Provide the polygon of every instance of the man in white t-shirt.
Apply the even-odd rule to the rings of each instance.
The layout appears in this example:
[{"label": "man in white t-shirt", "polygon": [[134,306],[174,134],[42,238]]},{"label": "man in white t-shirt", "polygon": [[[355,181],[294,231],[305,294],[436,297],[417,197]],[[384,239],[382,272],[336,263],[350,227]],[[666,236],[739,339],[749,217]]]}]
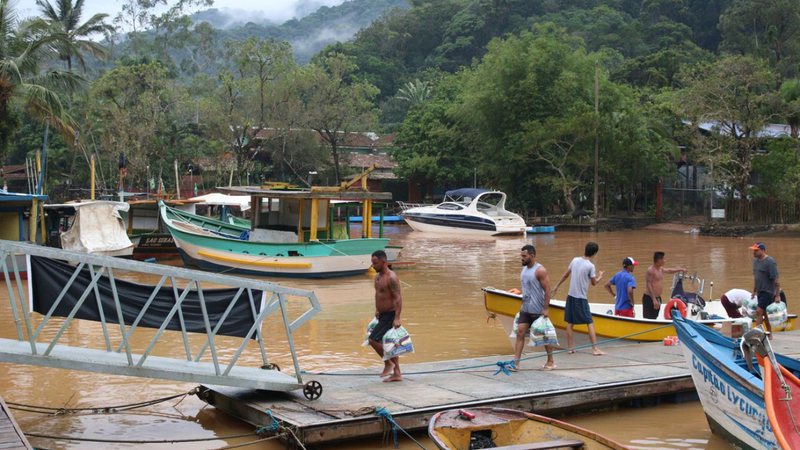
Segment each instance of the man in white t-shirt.
[{"label": "man in white t-shirt", "polygon": [[595,267],[591,260],[597,253],[600,247],[594,242],[588,242],[585,247],[584,256],[574,258],[552,292],[552,296],[555,296],[556,292],[563,282],[571,275],[569,290],[565,306],[565,319],[567,323],[566,334],[569,353],[574,353],[573,340],[573,325],[587,324],[593,354],[597,356],[606,354],[598,348],[591,312],[588,303],[588,290],[590,281],[592,286],[597,285],[603,275],[604,271],[595,272]]},{"label": "man in white t-shirt", "polygon": [[720,300],[727,313],[730,318],[739,318],[743,317],[739,309],[745,304],[745,302],[753,297],[752,293],[743,289],[731,289],[721,296]]}]

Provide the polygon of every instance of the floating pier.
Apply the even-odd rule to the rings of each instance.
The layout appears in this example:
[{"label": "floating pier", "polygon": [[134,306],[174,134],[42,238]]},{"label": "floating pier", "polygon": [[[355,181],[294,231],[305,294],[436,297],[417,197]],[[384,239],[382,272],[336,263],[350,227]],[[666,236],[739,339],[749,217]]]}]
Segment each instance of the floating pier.
[{"label": "floating pier", "polygon": [[[694,398],[695,389],[687,367],[681,346],[665,346],[661,343],[641,343],[618,341],[614,345],[601,347],[608,353],[597,358],[587,348],[574,354],[560,352],[555,355],[557,370],[543,371],[544,355],[538,353],[525,355],[520,371],[506,375],[496,363],[512,359],[510,355],[403,365],[404,378],[403,382],[383,383],[377,375],[382,367],[377,359],[375,368],[324,374],[304,374],[305,379],[318,381],[324,387],[320,399],[309,401],[299,393],[276,393],[204,385],[201,398],[213,406],[254,425],[261,426],[271,423],[267,410],[285,426],[292,428],[303,443],[314,444],[379,435],[384,431],[385,423],[375,412],[377,408],[386,408],[399,425],[407,430],[424,428],[433,414],[441,410],[479,406],[496,406],[519,409],[547,415],[610,407],[616,404],[688,398]],[[800,347],[800,331],[776,333],[773,343],[775,351],[790,355]]]},{"label": "floating pier", "polygon": [[0,449],[4,450],[17,449],[30,449],[32,448],[11,414],[9,409],[5,402],[0,397]]}]

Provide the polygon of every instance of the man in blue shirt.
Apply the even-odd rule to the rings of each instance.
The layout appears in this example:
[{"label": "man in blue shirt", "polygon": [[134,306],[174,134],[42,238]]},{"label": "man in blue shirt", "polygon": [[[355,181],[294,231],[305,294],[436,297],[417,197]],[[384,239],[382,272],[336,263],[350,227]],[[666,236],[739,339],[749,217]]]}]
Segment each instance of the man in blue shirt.
[{"label": "man in blue shirt", "polygon": [[[634,290],[636,287],[636,281],[632,274],[633,270],[638,263],[632,257],[626,257],[623,261],[623,269],[614,275],[605,285],[606,288],[611,295],[616,297],[614,314],[618,316],[631,317],[635,317],[633,304]],[[613,284],[617,289],[616,295],[611,286]]]}]

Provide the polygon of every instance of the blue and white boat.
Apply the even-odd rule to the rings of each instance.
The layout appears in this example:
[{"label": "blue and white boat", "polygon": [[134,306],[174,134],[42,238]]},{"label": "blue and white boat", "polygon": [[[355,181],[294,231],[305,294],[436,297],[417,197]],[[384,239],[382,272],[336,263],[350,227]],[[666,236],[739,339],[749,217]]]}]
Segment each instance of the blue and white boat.
[{"label": "blue and white boat", "polygon": [[436,205],[417,206],[405,209],[401,214],[410,227],[416,231],[425,232],[433,232],[464,235],[465,234],[490,236],[503,235],[524,234],[527,227],[525,221],[518,215],[505,209],[506,194],[500,191],[492,191],[475,188],[466,188],[447,191],[443,202]]},{"label": "blue and white boat", "polygon": [[[712,432],[722,436],[740,448],[753,449],[780,449],[765,408],[764,387],[757,361],[750,355],[745,356],[738,340],[728,338],[708,327],[676,316],[674,323],[689,369]],[[795,373],[800,373],[800,361],[780,355],[776,355],[778,363]]]}]

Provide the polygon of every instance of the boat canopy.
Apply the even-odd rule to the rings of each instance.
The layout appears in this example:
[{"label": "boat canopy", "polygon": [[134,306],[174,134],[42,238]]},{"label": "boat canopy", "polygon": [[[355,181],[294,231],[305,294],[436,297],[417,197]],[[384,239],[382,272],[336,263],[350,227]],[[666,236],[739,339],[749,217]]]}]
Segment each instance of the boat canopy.
[{"label": "boat canopy", "polygon": [[489,190],[481,188],[463,188],[459,189],[451,190],[445,192],[445,199],[449,198],[455,200],[463,198],[467,198],[474,199],[479,195],[486,192],[489,192]]},{"label": "boat canopy", "polygon": [[75,218],[71,227],[61,234],[61,244],[63,249],[89,253],[108,252],[113,252],[133,247],[133,245],[127,235],[125,225],[120,213],[128,211],[129,207],[128,203],[108,201],[92,201],[80,203],[55,205],[48,205],[48,208],[58,208],[71,207],[75,209]]},{"label": "boat canopy", "polygon": [[219,193],[210,193],[204,195],[191,198],[190,201],[197,201],[200,206],[210,205],[217,206],[234,206],[238,207],[243,211],[250,209],[250,196],[240,195],[230,195]]}]

